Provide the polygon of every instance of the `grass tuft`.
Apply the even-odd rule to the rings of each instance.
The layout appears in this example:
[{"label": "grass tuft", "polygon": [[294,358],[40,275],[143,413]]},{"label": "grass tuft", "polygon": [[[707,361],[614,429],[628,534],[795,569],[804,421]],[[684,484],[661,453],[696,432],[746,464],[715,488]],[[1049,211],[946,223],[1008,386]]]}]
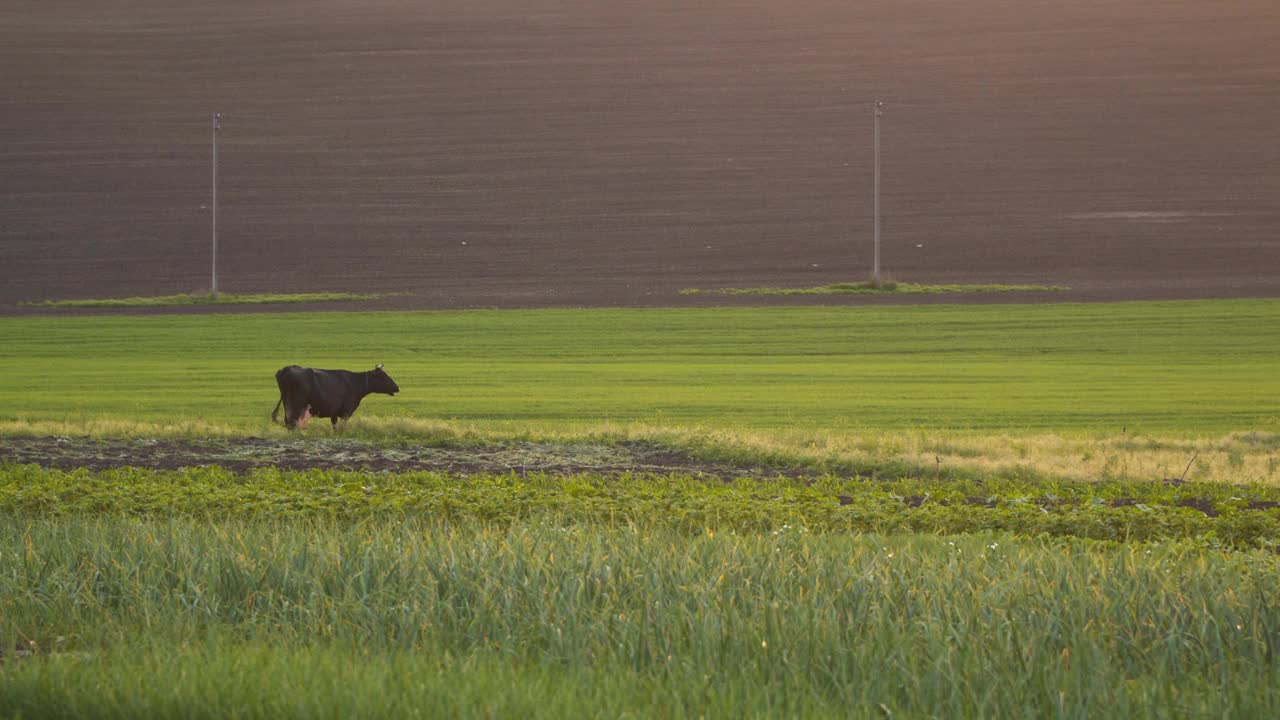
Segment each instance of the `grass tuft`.
[{"label": "grass tuft", "polygon": [[937,285],[899,282],[889,278],[860,282],[837,283],[804,288],[756,287],[745,288],[687,289],[679,291],[681,295],[750,295],[773,296],[814,295],[855,295],[894,294],[903,295],[960,293],[1040,292],[1063,291],[1070,289],[1063,286],[1051,286],[1027,284],[943,284]]}]

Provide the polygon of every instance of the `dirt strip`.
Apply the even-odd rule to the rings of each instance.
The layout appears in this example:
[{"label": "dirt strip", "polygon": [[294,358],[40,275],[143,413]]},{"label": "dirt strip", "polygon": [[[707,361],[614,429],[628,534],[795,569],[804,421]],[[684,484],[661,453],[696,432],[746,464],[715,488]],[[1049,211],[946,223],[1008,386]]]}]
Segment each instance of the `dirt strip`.
[{"label": "dirt strip", "polygon": [[268,466],[291,470],[334,469],[396,472],[431,471],[462,474],[519,472],[559,475],[586,473],[616,476],[628,473],[681,474],[714,479],[801,477],[805,474],[797,469],[703,462],[652,444],[632,442],[616,444],[552,444],[516,442],[441,447],[421,446],[381,446],[345,439],[275,440],[255,437],[196,441],[183,439],[95,439],[75,437],[0,437],[0,462],[27,463],[62,469],[84,468],[97,470],[128,466],[164,470],[215,464],[238,473]]}]

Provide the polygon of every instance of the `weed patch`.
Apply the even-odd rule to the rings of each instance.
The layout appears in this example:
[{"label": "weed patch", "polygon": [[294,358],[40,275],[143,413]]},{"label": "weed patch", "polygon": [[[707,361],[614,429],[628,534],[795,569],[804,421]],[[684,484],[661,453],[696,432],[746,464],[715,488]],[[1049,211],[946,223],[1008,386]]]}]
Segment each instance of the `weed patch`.
[{"label": "weed patch", "polygon": [[879,282],[873,281],[837,283],[803,288],[761,287],[704,289],[692,288],[681,290],[680,295],[749,295],[772,296],[815,295],[901,295],[969,293],[1048,292],[1069,290],[1067,287],[1026,284],[923,284],[883,280]]}]

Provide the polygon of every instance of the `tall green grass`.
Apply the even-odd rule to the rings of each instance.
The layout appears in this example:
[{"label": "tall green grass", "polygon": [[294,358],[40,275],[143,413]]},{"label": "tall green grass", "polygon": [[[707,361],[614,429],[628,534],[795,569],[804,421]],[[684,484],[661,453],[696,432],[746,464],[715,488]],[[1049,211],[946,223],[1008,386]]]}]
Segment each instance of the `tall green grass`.
[{"label": "tall green grass", "polygon": [[765,533],[675,532],[640,525],[575,528],[535,522],[496,527],[411,520],[271,523],[103,518],[39,519],[0,514],[0,640],[32,654],[7,653],[0,669],[0,714],[50,718],[90,712],[97,717],[307,717],[480,715],[545,717],[642,715],[908,717],[1274,716],[1280,709],[1280,566],[1267,554],[1221,553],[1173,544],[1123,546],[1019,540],[1000,535],[956,537],[811,534],[787,525]]},{"label": "tall green grass", "polygon": [[740,430],[939,431],[947,433],[1066,432],[1209,434],[1280,429],[1280,374],[1273,371],[1280,348],[1280,301],[862,308],[730,308],[687,310],[582,310],[0,318],[0,422],[128,422],[224,424],[242,433],[269,433],[268,416],[278,397],[273,372],[288,363],[364,370],[381,361],[403,389],[399,397],[370,396],[355,418],[439,419],[510,432],[590,427],[605,423]]}]

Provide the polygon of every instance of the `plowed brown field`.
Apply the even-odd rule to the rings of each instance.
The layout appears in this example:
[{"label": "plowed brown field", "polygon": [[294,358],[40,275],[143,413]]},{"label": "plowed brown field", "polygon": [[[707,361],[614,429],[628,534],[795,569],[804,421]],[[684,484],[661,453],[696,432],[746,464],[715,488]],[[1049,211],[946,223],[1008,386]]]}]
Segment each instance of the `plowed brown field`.
[{"label": "plowed brown field", "polygon": [[219,283],[228,292],[376,291],[412,294],[358,306],[380,308],[881,301],[867,298],[693,298],[677,295],[683,287],[819,284],[865,278],[872,258],[872,100],[883,98],[883,266],[901,281],[1068,284],[1053,300],[1280,296],[1280,9],[1276,0],[705,0],[259,0],[11,1],[0,4],[0,313],[26,312],[20,300],[188,293],[210,287],[210,115],[222,112]]}]

